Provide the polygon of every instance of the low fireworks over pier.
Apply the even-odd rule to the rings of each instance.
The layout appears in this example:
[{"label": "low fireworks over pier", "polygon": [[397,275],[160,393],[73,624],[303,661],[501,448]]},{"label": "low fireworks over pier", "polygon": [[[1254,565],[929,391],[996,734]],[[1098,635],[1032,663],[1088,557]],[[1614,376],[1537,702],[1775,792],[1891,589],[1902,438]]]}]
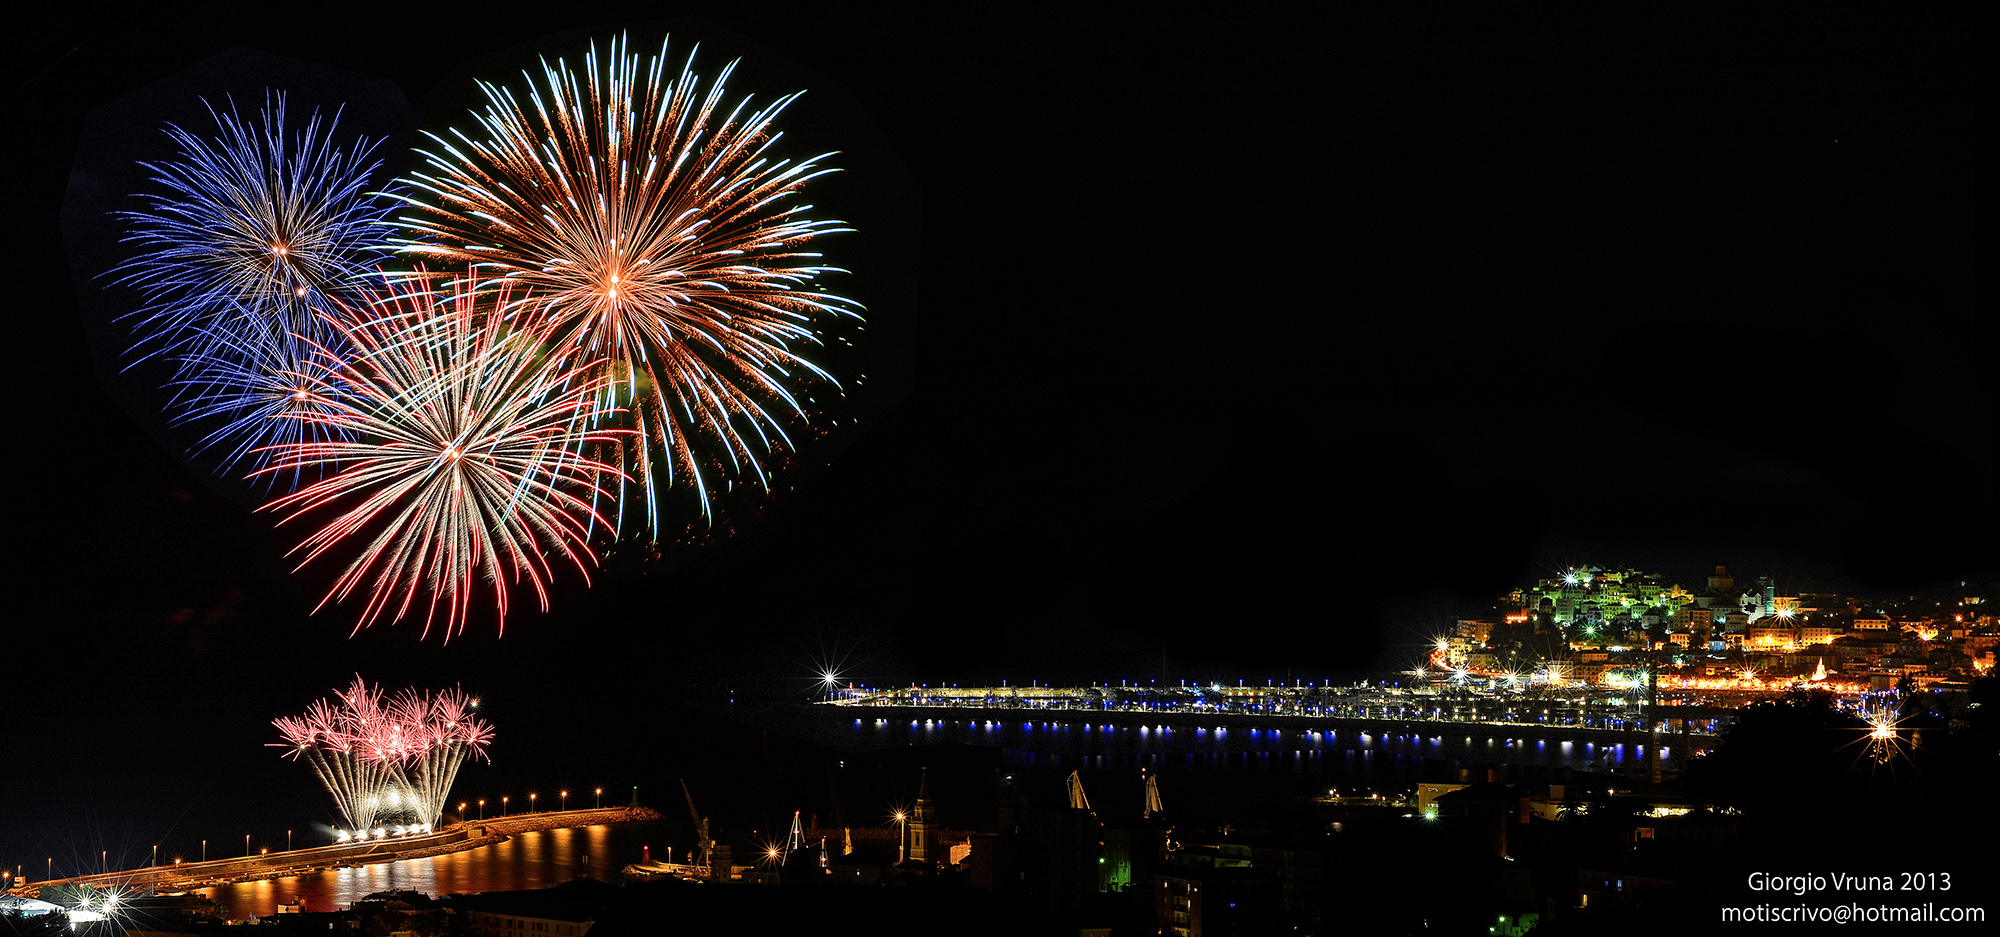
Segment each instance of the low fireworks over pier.
[{"label": "low fireworks over pier", "polygon": [[309,705],[303,714],[274,720],[287,756],[311,765],[346,825],[334,831],[340,840],[429,831],[439,820],[458,770],[468,757],[484,757],[493,733],[491,727],[473,713],[479,703],[457,688],[434,693],[409,688],[392,697],[358,676],[348,688]]}]

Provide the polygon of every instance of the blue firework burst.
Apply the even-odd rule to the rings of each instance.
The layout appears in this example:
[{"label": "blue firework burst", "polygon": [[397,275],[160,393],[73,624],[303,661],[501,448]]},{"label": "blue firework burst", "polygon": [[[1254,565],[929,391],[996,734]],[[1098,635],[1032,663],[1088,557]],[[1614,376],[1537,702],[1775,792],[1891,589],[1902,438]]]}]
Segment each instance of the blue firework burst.
[{"label": "blue firework burst", "polygon": [[300,404],[287,396],[315,366],[317,348],[334,347],[341,338],[318,311],[349,292],[384,259],[392,199],[372,189],[382,163],[371,157],[380,140],[338,134],[338,117],[313,113],[297,130],[288,130],[284,94],[271,92],[261,110],[251,117],[204,102],[218,129],[206,137],[169,123],[165,130],[181,151],[173,160],[144,163],[158,189],[138,195],[145,209],[119,213],[128,223],[126,242],[139,245],[141,252],[107,274],[142,293],[144,304],[128,318],[134,321],[133,356],[165,356],[176,367],[176,421],[218,421],[197,447],[224,453],[223,467],[230,470],[270,446],[291,443],[308,421],[266,418]]}]

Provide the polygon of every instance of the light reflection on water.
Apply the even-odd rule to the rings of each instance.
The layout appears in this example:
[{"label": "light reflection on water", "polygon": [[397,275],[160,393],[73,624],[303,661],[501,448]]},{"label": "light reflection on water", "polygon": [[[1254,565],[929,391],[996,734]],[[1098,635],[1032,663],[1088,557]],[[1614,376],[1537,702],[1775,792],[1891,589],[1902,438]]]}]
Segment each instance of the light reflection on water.
[{"label": "light reflection on water", "polygon": [[623,866],[640,861],[642,847],[665,832],[655,822],[551,830],[518,834],[501,843],[463,852],[206,889],[200,892],[220,904],[227,919],[273,914],[279,903],[303,897],[308,911],[328,911],[344,908],[373,893],[396,890],[419,891],[436,898],[446,894],[545,887],[567,881],[586,869],[595,879],[616,881]]}]

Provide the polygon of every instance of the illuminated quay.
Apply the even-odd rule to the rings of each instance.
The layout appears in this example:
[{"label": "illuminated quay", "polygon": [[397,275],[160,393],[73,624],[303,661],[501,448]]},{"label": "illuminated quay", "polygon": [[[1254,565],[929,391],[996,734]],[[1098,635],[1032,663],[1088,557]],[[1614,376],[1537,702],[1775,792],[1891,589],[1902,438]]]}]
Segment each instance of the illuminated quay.
[{"label": "illuminated quay", "polygon": [[451,824],[434,832],[204,861],[184,862],[41,881],[23,882],[7,892],[23,898],[37,898],[45,886],[78,885],[127,893],[175,893],[251,881],[462,852],[501,842],[514,835],[536,831],[655,820],[661,815],[640,805],[586,809],[546,811]]}]

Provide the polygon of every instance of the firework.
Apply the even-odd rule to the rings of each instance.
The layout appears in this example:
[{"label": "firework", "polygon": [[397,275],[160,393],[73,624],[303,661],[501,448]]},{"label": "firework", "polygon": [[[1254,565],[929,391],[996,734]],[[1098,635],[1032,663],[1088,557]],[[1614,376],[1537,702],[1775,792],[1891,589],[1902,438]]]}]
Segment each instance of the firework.
[{"label": "firework", "polygon": [[358,676],[351,687],[331,700],[314,701],[302,716],[280,718],[274,721],[291,758],[306,760],[333,799],[338,810],[350,829],[365,830],[372,827],[381,804],[380,793],[393,776],[393,767],[370,755],[365,741],[379,733],[383,718],[380,691],[369,687]]},{"label": "firework", "polygon": [[[320,418],[331,415],[328,400],[344,394],[337,376],[331,375],[318,352],[322,345],[282,329],[276,322],[242,321],[223,326],[211,325],[198,329],[200,337],[181,358],[183,373],[175,382],[179,389],[180,422],[206,421],[220,424],[196,443],[196,451],[223,450],[221,465],[268,469],[270,456],[285,447],[325,438],[350,439],[352,435],[336,421]],[[289,491],[301,480],[301,468],[295,466],[291,472],[261,475]]]},{"label": "firework", "polygon": [[134,353],[165,354],[177,367],[182,421],[220,417],[221,424],[199,446],[225,446],[225,468],[272,444],[296,441],[298,422],[267,419],[286,375],[310,369],[311,349],[335,338],[312,308],[347,289],[373,265],[385,260],[392,200],[368,191],[380,163],[368,159],[378,141],[357,138],[344,148],[338,143],[338,114],[324,120],[316,111],[296,134],[288,135],[284,94],[272,93],[254,119],[208,107],[219,134],[210,139],[170,124],[166,131],[181,150],[178,159],[144,164],[163,191],[142,194],[148,209],[121,213],[131,226],[126,241],[140,245],[141,252],[108,274],[137,289],[145,299],[136,316]]},{"label": "firework", "polygon": [[528,581],[545,611],[554,558],[566,559],[588,578],[590,525],[605,521],[591,506],[616,470],[577,454],[587,445],[616,441],[618,430],[589,428],[605,416],[599,393],[611,377],[594,362],[543,354],[550,325],[529,309],[502,316],[512,291],[505,282],[487,290],[467,277],[448,281],[402,280],[334,322],[348,354],[325,353],[323,372],[306,375],[323,407],[286,412],[284,417],[325,426],[350,436],[282,445],[267,472],[318,470],[328,476],[266,505],[290,522],[328,510],[336,514],[295,547],[303,565],[349,543],[359,551],[319,605],[366,593],[356,631],[388,612],[398,621],[424,596],[426,636],[442,608],[446,639],[462,630],[480,579],[491,584],[502,628],[509,603],[509,582]]},{"label": "firework", "polygon": [[142,194],[151,210],[122,213],[132,225],[127,239],[146,249],[114,271],[146,297],[139,325],[142,345],[154,341],[170,347],[188,338],[188,330],[205,323],[251,320],[277,322],[285,331],[312,334],[318,330],[309,306],[326,291],[353,282],[383,257],[392,202],[368,192],[368,183],[381,164],[367,159],[378,142],[359,139],[347,150],[335,145],[338,114],[324,121],[316,111],[296,137],[286,137],[284,94],[272,93],[255,123],[242,117],[232,105],[227,114],[208,106],[220,135],[209,140],[171,124],[166,130],[182,151],[178,160],[143,164],[167,193]]},{"label": "firework", "polygon": [[630,468],[648,527],[659,530],[658,493],[676,483],[687,486],[706,517],[719,487],[741,481],[768,488],[771,465],[792,447],[784,424],[807,418],[795,384],[834,378],[796,351],[820,343],[814,326],[842,317],[858,318],[859,304],[817,288],[820,276],[841,272],[807,249],[818,236],[851,230],[841,222],[809,220],[800,187],[831,170],[820,166],[829,153],[796,163],[773,156],[777,119],[798,93],[753,110],[747,97],[724,109],[724,90],[733,62],[704,91],[690,55],[676,77],[666,73],[666,47],[644,63],[616,40],[603,61],[592,46],[579,73],[544,61],[540,83],[527,75],[526,105],[510,89],[482,82],[487,101],[475,137],[453,132],[457,142],[433,135],[437,151],[422,151],[429,167],[406,184],[418,213],[404,219],[399,251],[436,262],[465,263],[524,288],[517,301],[545,309],[566,354],[604,358],[603,411],[616,409],[635,434],[615,441],[606,459]]},{"label": "firework", "polygon": [[459,767],[469,757],[483,757],[493,730],[471,713],[472,701],[459,689],[430,695],[410,688],[391,700],[357,676],[352,686],[331,698],[313,702],[303,715],[274,720],[290,757],[306,759],[330,794],[348,827],[364,835],[380,819],[394,817],[412,827],[429,828],[438,821]]},{"label": "firework", "polygon": [[406,728],[396,762],[419,822],[427,826],[437,823],[459,768],[468,756],[482,756],[492,734],[489,727],[471,714],[472,702],[462,691],[454,690],[432,695],[408,691],[396,701],[395,711],[399,722]]}]

